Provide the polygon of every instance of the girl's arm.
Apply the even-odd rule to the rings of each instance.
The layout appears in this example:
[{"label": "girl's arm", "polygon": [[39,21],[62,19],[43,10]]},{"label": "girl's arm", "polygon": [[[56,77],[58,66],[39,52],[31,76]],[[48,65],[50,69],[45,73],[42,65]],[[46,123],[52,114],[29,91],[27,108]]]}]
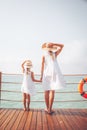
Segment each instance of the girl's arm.
[{"label": "girl's arm", "polygon": [[23,67],[25,63],[29,61],[30,60],[26,60],[22,63],[22,67]]},{"label": "girl's arm", "polygon": [[24,73],[24,64],[30,60],[25,60],[22,64],[21,66],[23,70]]},{"label": "girl's arm", "polygon": [[41,80],[39,80],[35,79],[34,74],[34,72],[31,72],[31,77],[34,82],[41,82]]},{"label": "girl's arm", "polygon": [[24,61],[21,66],[23,71],[24,74],[24,67],[25,61]]}]

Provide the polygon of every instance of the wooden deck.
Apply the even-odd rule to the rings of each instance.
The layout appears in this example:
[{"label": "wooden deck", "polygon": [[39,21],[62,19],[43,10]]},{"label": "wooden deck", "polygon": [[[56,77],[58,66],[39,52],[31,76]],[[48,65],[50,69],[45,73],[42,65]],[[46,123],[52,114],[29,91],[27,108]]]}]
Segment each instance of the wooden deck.
[{"label": "wooden deck", "polygon": [[55,109],[55,113],[54,113],[51,115],[47,114],[43,109],[32,109],[28,112],[29,111],[24,111],[21,109],[7,109],[3,108],[1,109],[0,110],[0,130],[87,130],[87,109]]}]

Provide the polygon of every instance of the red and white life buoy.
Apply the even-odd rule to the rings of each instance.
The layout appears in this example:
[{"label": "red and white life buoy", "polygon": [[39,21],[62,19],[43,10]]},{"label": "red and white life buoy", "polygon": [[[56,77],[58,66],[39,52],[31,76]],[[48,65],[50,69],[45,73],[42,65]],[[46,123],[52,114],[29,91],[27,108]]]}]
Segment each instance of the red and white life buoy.
[{"label": "red and white life buoy", "polygon": [[87,77],[85,77],[85,78],[81,80],[78,86],[78,90],[82,97],[83,96],[85,98],[87,98],[87,94],[83,89],[84,85],[87,81]]}]

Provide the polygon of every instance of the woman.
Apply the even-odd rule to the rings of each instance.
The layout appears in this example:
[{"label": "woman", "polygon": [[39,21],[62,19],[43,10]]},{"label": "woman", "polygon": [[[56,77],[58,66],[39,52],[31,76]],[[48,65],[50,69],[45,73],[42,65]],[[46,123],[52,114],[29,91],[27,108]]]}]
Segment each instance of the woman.
[{"label": "woman", "polygon": [[65,83],[64,78],[58,65],[57,58],[57,57],[60,53],[61,52],[64,45],[63,44],[49,43],[45,43],[42,45],[42,49],[45,50],[45,53],[42,58],[41,76],[42,84],[43,88],[45,92],[45,99],[46,107],[45,111],[50,114],[54,112],[52,109],[53,102],[54,100],[55,90],[57,90],[65,87]]}]

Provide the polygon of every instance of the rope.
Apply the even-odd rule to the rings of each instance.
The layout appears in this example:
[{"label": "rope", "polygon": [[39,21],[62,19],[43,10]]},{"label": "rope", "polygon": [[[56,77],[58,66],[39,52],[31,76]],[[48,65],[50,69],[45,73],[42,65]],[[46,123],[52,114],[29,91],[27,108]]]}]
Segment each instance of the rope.
[{"label": "rope", "polygon": [[[86,101],[87,103],[87,100],[57,100],[53,102],[81,102]],[[16,102],[23,102],[20,100],[14,100],[4,99],[0,99],[1,101],[5,101]],[[44,102],[44,100],[37,100],[39,101],[35,100],[31,100],[31,102]]]},{"label": "rope", "polygon": [[[58,92],[54,92],[57,93],[78,93],[78,91],[67,91],[63,92],[65,91],[61,92],[62,91]],[[5,92],[10,92],[17,93],[21,93],[21,91],[17,91],[5,90],[0,90],[0,91]],[[36,92],[39,93],[45,93],[41,91],[38,91],[40,92]]]}]

